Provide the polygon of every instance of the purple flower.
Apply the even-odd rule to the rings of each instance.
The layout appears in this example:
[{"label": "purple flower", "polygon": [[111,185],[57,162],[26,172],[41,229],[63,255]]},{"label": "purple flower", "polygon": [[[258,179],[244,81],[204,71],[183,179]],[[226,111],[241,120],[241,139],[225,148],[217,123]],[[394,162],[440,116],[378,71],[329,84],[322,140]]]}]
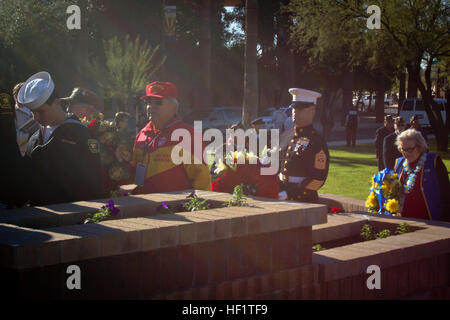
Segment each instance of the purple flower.
[{"label": "purple flower", "polygon": [[208,201],[207,203],[207,207],[209,208],[213,208],[213,206],[212,202]]},{"label": "purple flower", "polygon": [[165,210],[170,212],[170,209],[168,205],[166,204],[168,203],[162,202],[161,204],[157,206],[156,210],[159,212]]},{"label": "purple flower", "polygon": [[114,204],[113,200],[109,200],[107,205],[104,207],[109,209],[108,210],[113,214],[116,215],[118,214],[120,210],[114,206]]},{"label": "purple flower", "polygon": [[184,203],[182,202],[181,202],[177,204],[177,211],[183,211],[184,207]]}]

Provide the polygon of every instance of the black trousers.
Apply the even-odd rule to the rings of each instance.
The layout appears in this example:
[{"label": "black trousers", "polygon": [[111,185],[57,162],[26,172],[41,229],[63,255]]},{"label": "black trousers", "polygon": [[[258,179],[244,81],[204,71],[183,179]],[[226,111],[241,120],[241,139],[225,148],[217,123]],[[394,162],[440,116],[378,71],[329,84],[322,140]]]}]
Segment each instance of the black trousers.
[{"label": "black trousers", "polygon": [[356,136],[357,128],[355,127],[347,127],[346,130],[346,134],[347,146],[350,146],[355,147],[356,141]]}]

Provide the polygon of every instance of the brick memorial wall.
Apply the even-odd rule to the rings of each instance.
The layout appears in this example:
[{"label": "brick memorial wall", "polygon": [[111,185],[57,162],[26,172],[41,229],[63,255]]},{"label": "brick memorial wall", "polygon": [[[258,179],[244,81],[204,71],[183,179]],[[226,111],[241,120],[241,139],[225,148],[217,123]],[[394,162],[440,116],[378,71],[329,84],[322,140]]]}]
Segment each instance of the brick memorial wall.
[{"label": "brick memorial wall", "polygon": [[[72,299],[340,299],[449,298],[450,234],[449,224],[398,218],[384,218],[362,212],[361,202],[349,198],[321,195],[321,204],[306,204],[249,197],[249,207],[221,207],[231,195],[211,192],[198,191],[198,195],[212,201],[216,209],[172,214],[158,214],[156,207],[163,201],[173,204],[186,198],[190,191],[174,193],[132,196],[113,199],[121,211],[116,219],[94,224],[80,224],[87,217],[98,210],[107,200],[81,202],[7,211],[0,215],[0,271],[2,284],[9,297]],[[394,230],[397,225],[407,221],[413,232],[365,242],[348,243],[319,252],[312,252],[312,244],[329,244],[357,237],[363,224],[368,223],[378,228],[388,228]],[[381,268],[381,290],[368,290],[366,283],[368,266],[374,264]],[[81,290],[69,290],[66,285],[67,269],[71,265],[78,265],[81,271]],[[348,211],[360,212],[328,215],[328,208],[336,203]]]}]

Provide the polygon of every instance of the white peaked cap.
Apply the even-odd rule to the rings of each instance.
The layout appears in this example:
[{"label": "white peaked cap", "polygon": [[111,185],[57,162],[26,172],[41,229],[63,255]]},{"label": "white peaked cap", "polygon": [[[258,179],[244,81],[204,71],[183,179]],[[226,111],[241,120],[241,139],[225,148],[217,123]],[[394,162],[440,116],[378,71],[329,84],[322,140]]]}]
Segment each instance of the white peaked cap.
[{"label": "white peaked cap", "polygon": [[54,84],[49,73],[44,71],[35,74],[28,79],[19,91],[17,98],[19,103],[24,106],[32,110],[36,109],[43,105],[48,99],[54,91]]},{"label": "white peaked cap", "polygon": [[291,88],[290,87],[289,92],[293,97],[293,102],[300,102],[311,103],[316,104],[317,99],[322,96],[321,95],[321,94],[317,92],[309,90],[298,88]]}]

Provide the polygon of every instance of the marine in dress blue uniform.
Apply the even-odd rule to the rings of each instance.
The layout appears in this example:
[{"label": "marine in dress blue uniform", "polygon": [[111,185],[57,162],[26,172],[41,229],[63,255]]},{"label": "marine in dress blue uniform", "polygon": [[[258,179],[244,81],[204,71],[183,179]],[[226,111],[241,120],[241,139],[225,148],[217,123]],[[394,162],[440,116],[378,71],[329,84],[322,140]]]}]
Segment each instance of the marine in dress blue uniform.
[{"label": "marine in dress blue uniform", "polygon": [[280,158],[281,160],[280,184],[281,191],[279,195],[279,200],[292,200],[315,203],[319,200],[317,191],[322,187],[326,180],[328,174],[329,162],[329,154],[326,142],[319,133],[312,125],[312,121],[315,115],[316,103],[317,98],[321,96],[320,93],[308,90],[296,88],[288,90],[293,96],[293,102],[291,106],[293,109],[293,118],[295,126],[292,130],[292,137],[286,148],[282,149]]}]

